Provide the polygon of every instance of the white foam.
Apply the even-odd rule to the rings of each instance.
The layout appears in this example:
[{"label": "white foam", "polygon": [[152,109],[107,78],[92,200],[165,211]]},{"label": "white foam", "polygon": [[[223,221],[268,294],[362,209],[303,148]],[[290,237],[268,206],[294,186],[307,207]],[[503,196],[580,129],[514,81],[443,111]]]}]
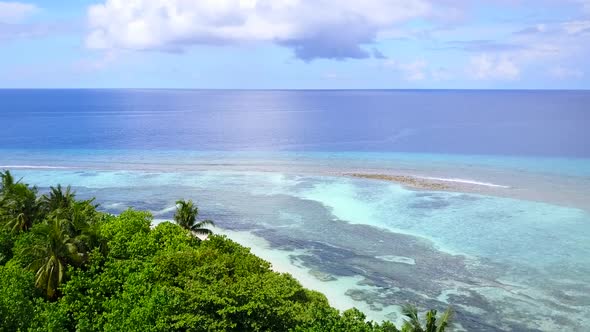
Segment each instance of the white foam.
[{"label": "white foam", "polygon": [[176,210],[177,206],[175,205],[173,206],[167,207],[160,210],[154,211],[152,211],[152,213],[154,216],[158,216],[172,212]]},{"label": "white foam", "polygon": [[0,165],[0,169],[69,169],[72,167],[58,166],[36,165]]},{"label": "white foam", "polygon": [[416,264],[414,259],[412,258],[400,256],[390,255],[385,255],[383,256],[375,256],[375,258],[379,259],[384,261],[397,263],[410,265],[414,265]]},{"label": "white foam", "polygon": [[510,188],[510,186],[501,185],[492,183],[476,181],[475,180],[456,178],[448,178],[428,177],[418,177],[424,179],[441,181],[448,182],[452,182],[468,184],[484,186],[502,188]]}]

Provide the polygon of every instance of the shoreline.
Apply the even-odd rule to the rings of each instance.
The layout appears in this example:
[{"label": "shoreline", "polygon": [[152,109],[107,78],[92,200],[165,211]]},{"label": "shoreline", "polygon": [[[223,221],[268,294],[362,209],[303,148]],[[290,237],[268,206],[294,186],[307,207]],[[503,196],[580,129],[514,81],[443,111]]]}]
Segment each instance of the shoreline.
[{"label": "shoreline", "polygon": [[[231,240],[249,249],[251,253],[271,264],[271,270],[276,272],[289,274],[299,282],[305,288],[319,292],[325,296],[331,306],[341,311],[356,308],[363,312],[369,319],[377,322],[390,321],[398,325],[403,324],[401,307],[395,306],[382,307],[376,311],[369,302],[350,295],[347,291],[354,289],[377,290],[376,287],[363,284],[364,277],[360,275],[337,278],[324,272],[314,270],[297,263],[295,256],[300,255],[310,255],[305,249],[298,249],[291,251],[273,247],[269,240],[251,230],[235,230],[216,226],[212,229],[214,234],[225,236]],[[153,219],[152,227],[162,222],[173,222],[168,219]],[[206,240],[206,237],[198,236],[202,240]]]}]

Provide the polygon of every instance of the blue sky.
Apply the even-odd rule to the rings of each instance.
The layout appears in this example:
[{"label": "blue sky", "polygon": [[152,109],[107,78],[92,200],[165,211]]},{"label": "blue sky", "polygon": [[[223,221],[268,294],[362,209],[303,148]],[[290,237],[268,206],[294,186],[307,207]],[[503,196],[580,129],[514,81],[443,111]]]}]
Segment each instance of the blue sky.
[{"label": "blue sky", "polygon": [[293,88],[306,89],[329,88],[409,88],[590,89],[590,0],[282,0],[153,0],[47,1],[0,2],[0,88]]}]

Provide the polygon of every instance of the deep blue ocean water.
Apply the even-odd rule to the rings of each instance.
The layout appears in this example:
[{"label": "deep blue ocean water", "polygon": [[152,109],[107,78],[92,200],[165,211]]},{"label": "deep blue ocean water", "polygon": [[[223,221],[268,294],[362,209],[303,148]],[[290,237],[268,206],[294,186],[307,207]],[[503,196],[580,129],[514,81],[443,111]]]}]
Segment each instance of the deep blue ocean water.
[{"label": "deep blue ocean water", "polygon": [[232,151],[348,151],[403,152],[590,157],[590,91],[393,91],[387,90],[345,91],[233,91],[201,90],[0,90],[0,148],[85,149],[174,149]]},{"label": "deep blue ocean water", "polygon": [[[71,184],[80,197],[96,197],[104,211],[118,213],[129,207],[150,210],[158,222],[171,219],[178,197],[195,199],[203,216],[217,221],[216,233],[225,233],[271,262],[277,270],[292,273],[304,286],[325,292],[332,305],[342,309],[357,306],[371,319],[400,321],[399,305],[410,302],[424,309],[454,307],[456,323],[469,331],[586,331],[590,320],[590,95],[587,91],[240,91],[180,90],[0,90],[0,169],[10,169],[19,178],[44,190],[57,183]],[[410,190],[395,183],[345,177],[350,172],[388,173],[447,179],[451,183],[470,184],[467,191]]]}]

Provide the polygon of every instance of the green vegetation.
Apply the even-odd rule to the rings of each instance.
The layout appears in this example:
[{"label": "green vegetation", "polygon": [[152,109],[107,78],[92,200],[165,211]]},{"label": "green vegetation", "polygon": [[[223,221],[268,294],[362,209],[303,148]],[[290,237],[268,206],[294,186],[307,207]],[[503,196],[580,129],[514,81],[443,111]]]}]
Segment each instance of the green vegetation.
[{"label": "green vegetation", "polygon": [[425,316],[425,327],[422,327],[418,316],[418,312],[415,307],[410,305],[405,305],[402,311],[403,313],[410,320],[406,320],[402,327],[402,331],[423,332],[444,332],[449,324],[452,316],[452,312],[450,308],[445,311],[441,317],[437,320],[437,310],[432,310],[428,311]]},{"label": "green vegetation", "polygon": [[[10,172],[1,173],[0,200],[0,331],[356,331],[360,332],[399,331],[391,322],[367,322],[364,314],[354,308],[341,313],[330,306],[323,294],[305,289],[291,275],[272,272],[269,263],[251,254],[248,249],[222,236],[211,235],[203,242],[193,234],[211,234],[204,226],[211,225],[210,221],[197,221],[198,210],[192,201],[179,201],[175,220],[178,225],[166,221],[152,228],[152,216],[147,212],[128,210],[117,216],[99,212],[92,200],[77,200],[71,188],[52,187],[47,195],[39,196],[37,189],[14,179]],[[416,308],[407,307],[408,320],[401,331],[443,332],[450,314],[446,312],[436,325],[436,310],[427,313],[426,328],[421,328]]]},{"label": "green vegetation", "polygon": [[198,207],[194,204],[192,200],[187,201],[183,200],[179,200],[175,203],[177,204],[177,209],[174,218],[175,222],[180,226],[185,229],[190,231],[195,234],[204,235],[208,235],[212,234],[211,230],[204,227],[209,226],[214,226],[214,222],[210,220],[197,221],[198,213]]}]

